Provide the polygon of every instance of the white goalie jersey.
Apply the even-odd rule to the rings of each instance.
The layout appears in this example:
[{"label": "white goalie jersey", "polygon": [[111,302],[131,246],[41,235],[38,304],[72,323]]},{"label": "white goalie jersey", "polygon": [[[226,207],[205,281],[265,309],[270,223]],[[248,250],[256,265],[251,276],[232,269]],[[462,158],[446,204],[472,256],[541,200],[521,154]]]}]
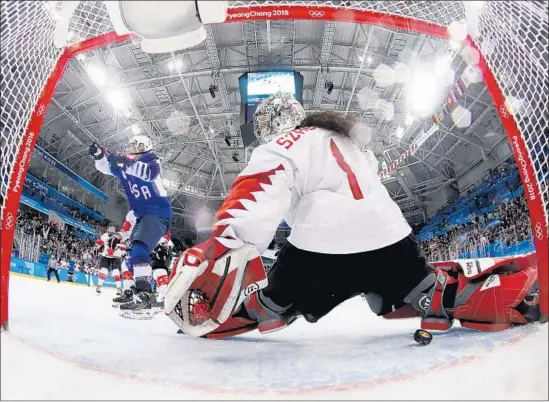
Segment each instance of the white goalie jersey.
[{"label": "white goalie jersey", "polygon": [[308,251],[330,254],[349,254],[379,249],[400,241],[411,233],[411,229],[398,206],[391,198],[368,159],[351,139],[330,131],[318,128],[306,127],[279,136],[255,149],[247,166],[236,179],[229,195],[217,213],[213,235],[228,248],[235,248],[241,241],[255,244],[262,253],[271,241],[279,224],[284,220],[292,229],[288,240],[296,247]]}]

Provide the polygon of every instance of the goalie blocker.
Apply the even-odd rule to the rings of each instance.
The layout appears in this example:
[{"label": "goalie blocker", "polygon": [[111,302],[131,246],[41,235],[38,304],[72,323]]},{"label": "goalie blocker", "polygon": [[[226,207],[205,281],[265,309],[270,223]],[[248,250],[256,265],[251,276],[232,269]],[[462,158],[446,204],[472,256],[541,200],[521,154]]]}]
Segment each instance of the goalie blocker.
[{"label": "goalie blocker", "polygon": [[[308,268],[296,270],[304,272],[295,276],[296,266],[289,267],[281,274],[280,263],[278,274],[271,272],[269,287],[257,248],[249,244],[230,250],[213,239],[186,252],[172,272],[165,302],[165,312],[186,335],[222,338],[236,335],[256,329],[264,333],[284,328],[302,314],[308,322],[315,322],[341,302],[357,294],[350,289],[342,294],[340,289],[334,289],[335,296],[318,298],[320,288],[329,283],[334,287],[334,274],[326,276],[324,267],[341,271],[349,270],[348,276],[353,276],[352,259],[365,261],[357,255],[349,255],[348,261],[341,261],[340,269],[334,266],[334,261],[324,264],[326,256],[295,249],[291,244],[285,245],[278,260],[285,260],[285,254]],[[396,261],[388,260],[388,265],[381,270],[363,266],[362,270],[369,270],[372,281],[379,282],[381,272],[388,272],[394,280],[388,281],[391,290],[367,293],[366,298],[371,308],[375,313],[388,319],[422,317],[421,328],[432,330],[448,330],[452,325],[454,319],[458,319],[462,326],[478,330],[496,331],[505,329],[515,324],[523,324],[539,320],[539,303],[536,286],[537,276],[535,255],[504,258],[446,261],[426,265],[423,280],[415,278],[416,286],[410,291],[410,275],[403,281],[396,281],[389,266]],[[269,296],[282,277],[286,276],[294,282],[302,282],[300,276],[312,274],[312,266],[316,272],[308,290],[301,289],[303,297],[291,292],[285,294],[296,301],[282,307],[271,300]],[[409,247],[410,252],[418,245],[408,237],[399,246],[403,255]],[[407,294],[398,301],[393,296],[407,286],[397,286],[397,283],[408,282]],[[392,258],[381,250],[379,256],[367,256],[371,260]],[[400,272],[413,271],[410,265],[422,265],[421,257]],[[288,284],[278,283],[283,288],[288,288]],[[299,258],[296,253],[309,255]]]}]

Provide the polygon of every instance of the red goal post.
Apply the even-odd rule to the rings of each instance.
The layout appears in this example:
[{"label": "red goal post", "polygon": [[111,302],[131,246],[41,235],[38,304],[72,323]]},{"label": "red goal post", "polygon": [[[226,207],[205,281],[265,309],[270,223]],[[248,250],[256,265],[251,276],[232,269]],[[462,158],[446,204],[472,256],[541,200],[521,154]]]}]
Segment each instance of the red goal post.
[{"label": "red goal post", "polygon": [[[131,35],[119,36],[114,32],[104,5],[99,1],[81,1],[70,23],[74,43],[61,50],[54,46],[54,29],[63,2],[47,1],[3,1],[1,7],[1,127],[1,198],[0,326],[8,328],[8,286],[10,261],[16,219],[25,177],[38,135],[57,85],[71,59],[84,52],[130,39]],[[549,311],[549,262],[548,221],[549,187],[542,175],[549,170],[547,143],[547,113],[548,82],[547,47],[548,27],[546,2],[500,1],[485,2],[479,14],[479,38],[466,38],[465,44],[480,51],[480,59],[478,65],[507,135],[520,173],[529,209],[538,265],[542,314],[546,321]],[[448,24],[465,19],[465,10],[461,1],[262,1],[238,1],[231,4],[226,23],[268,20],[303,20],[348,22],[400,29],[449,39]],[[513,107],[507,103],[510,96],[535,102],[527,115],[512,114]],[[510,68],[519,80],[509,80],[507,73]],[[491,42],[495,46],[484,46]]]}]

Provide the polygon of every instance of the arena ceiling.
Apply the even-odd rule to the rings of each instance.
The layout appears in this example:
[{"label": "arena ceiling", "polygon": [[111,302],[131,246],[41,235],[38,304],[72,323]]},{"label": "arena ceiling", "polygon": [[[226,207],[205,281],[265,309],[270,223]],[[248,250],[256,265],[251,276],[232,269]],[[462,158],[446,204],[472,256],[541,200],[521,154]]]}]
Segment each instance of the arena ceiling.
[{"label": "arena ceiling", "polygon": [[[425,35],[370,25],[315,21],[262,21],[218,24],[207,27],[207,39],[198,46],[171,54],[147,54],[142,51],[138,38],[87,53],[71,61],[58,86],[41,131],[38,144],[85,178],[112,195],[121,192],[113,180],[97,172],[86,152],[89,142],[97,141],[112,151],[122,150],[127,140],[136,133],[146,134],[152,138],[162,159],[176,213],[187,220],[194,217],[197,210],[207,204],[214,209],[226,195],[234,179],[244,167],[246,157],[240,136],[240,96],[237,78],[245,72],[279,68],[296,70],[304,76],[303,105],[308,113],[324,110],[347,112],[373,127],[373,141],[370,145],[381,163],[389,164],[405,151],[411,143],[431,122],[430,116],[412,119],[410,111],[410,84],[405,82],[381,82],[379,73],[383,68],[415,62],[435,64],[452,52],[458,55],[448,61],[457,78],[467,65],[449,42]],[[482,83],[473,83],[457,103],[471,112],[471,123],[459,128],[450,115],[441,122],[440,129],[390,177],[383,182],[411,221],[421,219],[422,213],[432,194],[449,185],[483,159],[490,158],[492,150],[506,138],[488,92]],[[384,107],[365,106],[371,98],[382,99]],[[416,84],[414,90],[417,96],[424,89]],[[210,85],[216,85],[215,99],[210,92]]]}]

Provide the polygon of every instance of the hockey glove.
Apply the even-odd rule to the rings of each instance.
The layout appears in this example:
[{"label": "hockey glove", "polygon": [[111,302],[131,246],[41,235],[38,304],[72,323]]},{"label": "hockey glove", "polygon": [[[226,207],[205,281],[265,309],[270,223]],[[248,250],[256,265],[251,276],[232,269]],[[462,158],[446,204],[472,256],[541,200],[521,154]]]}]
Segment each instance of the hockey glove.
[{"label": "hockey glove", "polygon": [[165,313],[187,334],[193,336],[202,336],[215,330],[230,317],[233,312],[237,309],[247,296],[267,286],[267,280],[259,252],[256,247],[250,244],[246,244],[231,250],[213,238],[205,242],[185,251],[181,258],[175,266],[171,274],[165,299]]},{"label": "hockey glove", "polygon": [[130,159],[124,155],[117,155],[109,154],[107,158],[111,168],[115,168],[124,170],[128,167],[132,165],[135,161]]},{"label": "hockey glove", "polygon": [[103,158],[104,154],[104,153],[102,149],[98,147],[98,146],[95,142],[89,145],[88,152],[91,156],[93,156],[95,160],[99,160]]}]

